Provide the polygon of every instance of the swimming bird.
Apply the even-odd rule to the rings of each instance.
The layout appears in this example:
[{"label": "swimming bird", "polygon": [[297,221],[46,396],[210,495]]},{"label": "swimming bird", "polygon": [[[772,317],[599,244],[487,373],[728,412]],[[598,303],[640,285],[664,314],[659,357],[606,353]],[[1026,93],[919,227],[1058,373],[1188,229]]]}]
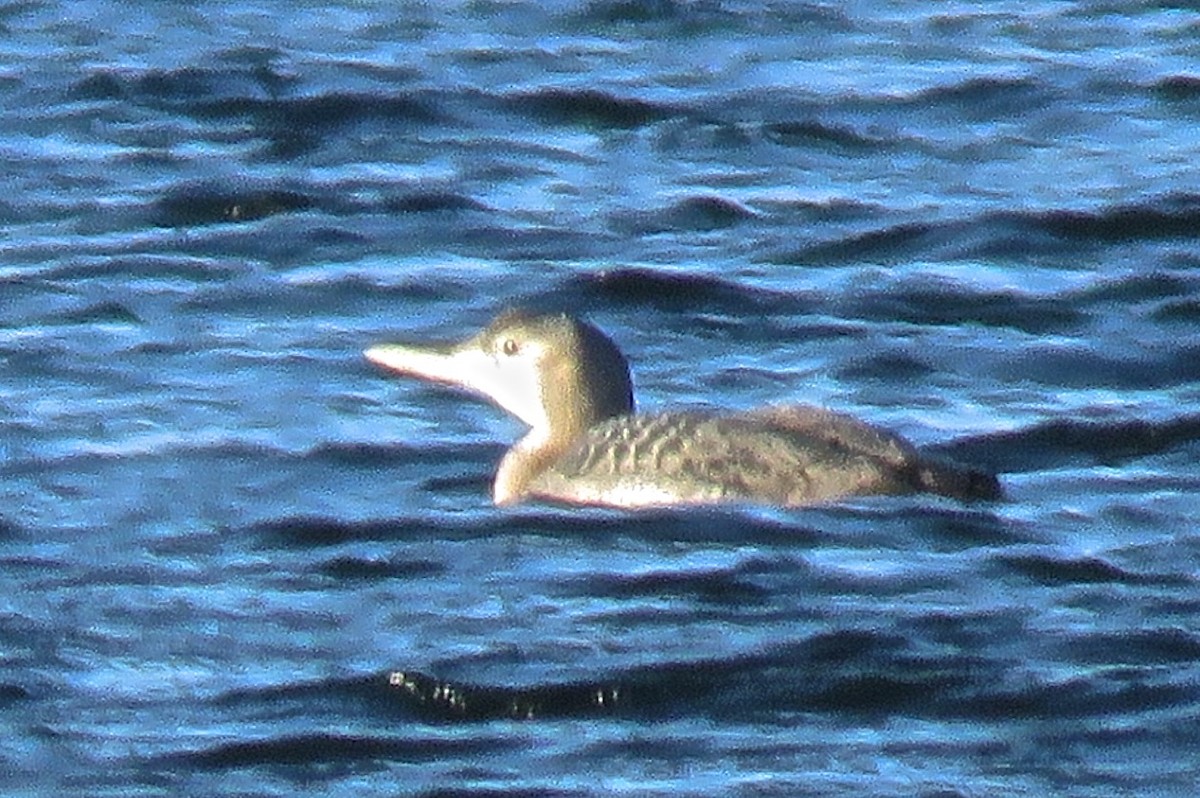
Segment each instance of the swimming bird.
[{"label": "swimming bird", "polygon": [[808,405],[784,405],[731,413],[692,409],[636,414],[628,361],[611,339],[593,325],[569,315],[505,311],[479,333],[459,343],[422,345],[382,344],[365,350],[366,359],[389,371],[457,387],[489,399],[530,426],[528,432],[502,457],[492,489],[496,505],[508,505],[531,499],[626,508],[728,502],[797,506],[828,502],[855,495],[931,492],[961,499],[999,499],[1002,493],[995,476],[923,455],[902,437],[844,414]]}]

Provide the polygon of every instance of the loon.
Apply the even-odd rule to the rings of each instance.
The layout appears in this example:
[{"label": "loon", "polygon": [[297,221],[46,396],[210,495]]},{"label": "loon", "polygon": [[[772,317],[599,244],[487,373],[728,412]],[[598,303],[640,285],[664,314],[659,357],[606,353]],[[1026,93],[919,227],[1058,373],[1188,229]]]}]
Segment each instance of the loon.
[{"label": "loon", "polygon": [[509,505],[533,499],[565,504],[628,508],[735,502],[794,507],[830,502],[849,496],[929,492],[965,500],[1002,498],[999,483],[993,475],[926,456],[902,437],[839,412],[807,405],[784,405],[731,413],[691,410],[636,414],[628,362],[612,340],[592,324],[566,314],[548,315],[512,310],[502,313],[477,335],[459,343],[422,345],[380,344],[364,351],[366,359],[391,372],[454,386],[489,399],[531,428],[502,458],[492,487],[495,505]]}]

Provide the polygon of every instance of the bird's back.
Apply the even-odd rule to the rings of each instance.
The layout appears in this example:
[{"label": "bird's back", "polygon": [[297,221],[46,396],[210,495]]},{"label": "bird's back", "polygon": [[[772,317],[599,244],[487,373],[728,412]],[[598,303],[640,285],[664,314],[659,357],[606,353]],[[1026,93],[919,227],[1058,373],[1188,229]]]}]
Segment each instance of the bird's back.
[{"label": "bird's back", "polygon": [[810,406],[785,406],[727,415],[690,411],[624,416],[595,425],[531,483],[529,494],[556,501],[626,507],[733,501],[799,506],[834,500],[848,495],[893,494],[928,490],[961,498],[997,498],[999,489],[992,477],[922,457],[911,444],[898,436],[845,415]]}]

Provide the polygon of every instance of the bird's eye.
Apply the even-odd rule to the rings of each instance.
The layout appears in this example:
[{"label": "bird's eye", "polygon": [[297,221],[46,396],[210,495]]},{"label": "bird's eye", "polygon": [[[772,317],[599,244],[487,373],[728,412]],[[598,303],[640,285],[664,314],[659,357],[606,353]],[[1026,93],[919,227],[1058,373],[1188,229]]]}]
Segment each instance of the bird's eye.
[{"label": "bird's eye", "polygon": [[503,353],[507,356],[513,356],[517,354],[520,348],[518,343],[513,339],[506,339],[502,346]]}]

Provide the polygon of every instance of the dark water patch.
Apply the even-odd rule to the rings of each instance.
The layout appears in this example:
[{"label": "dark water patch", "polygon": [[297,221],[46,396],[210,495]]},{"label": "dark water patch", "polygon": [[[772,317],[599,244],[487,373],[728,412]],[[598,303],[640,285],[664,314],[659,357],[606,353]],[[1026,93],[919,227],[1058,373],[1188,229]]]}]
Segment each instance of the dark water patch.
[{"label": "dark water patch", "polygon": [[1010,640],[1015,643],[1028,634],[1028,616],[1031,611],[1024,608],[1011,608],[990,607],[986,609],[962,611],[936,609],[910,618],[898,624],[898,629],[914,639],[933,642],[962,652],[983,651],[1003,640]]},{"label": "dark water patch", "polygon": [[73,208],[65,207],[50,207],[43,203],[31,203],[15,197],[11,199],[0,197],[0,224],[9,225],[18,225],[32,223],[43,223],[50,219],[57,218],[61,220],[69,219],[73,222],[78,212]]},{"label": "dark water patch", "polygon": [[322,131],[311,128],[292,128],[284,124],[263,124],[257,131],[265,142],[261,151],[261,158],[270,161],[289,161],[301,159],[318,151],[329,142],[327,134]]},{"label": "dark water patch", "polygon": [[755,217],[754,212],[734,201],[715,196],[698,196],[683,199],[671,206],[661,217],[661,221],[672,229],[705,231],[727,228]]},{"label": "dark water patch", "polygon": [[[417,793],[418,798],[583,798],[594,794],[593,790],[581,789],[549,788],[532,786],[527,783],[523,783],[508,789],[477,786],[458,786],[451,788],[435,788]],[[484,773],[485,777],[491,778],[491,773]]]},{"label": "dark water patch", "polygon": [[[864,507],[836,506],[813,511],[830,519],[830,526],[837,531],[840,544],[872,549],[881,548],[910,549],[917,543],[933,551],[960,551],[965,549],[1041,541],[1029,530],[1015,525],[993,512],[956,506],[933,505],[926,496],[877,499]],[[980,465],[970,460],[959,460],[974,466]]]},{"label": "dark water patch", "polygon": [[[537,787],[524,782],[509,789],[477,786],[458,786],[451,788],[435,788],[417,793],[418,798],[583,798],[594,794],[593,790]],[[484,772],[485,778],[491,778],[493,774]]]},{"label": "dark water patch", "polygon": [[4,356],[4,366],[14,374],[21,374],[26,378],[40,378],[59,379],[63,375],[59,365],[62,358],[70,358],[74,355],[60,342],[41,342],[38,346],[0,347],[0,355]]},{"label": "dark water patch", "polygon": [[474,737],[467,739],[342,735],[330,733],[314,733],[301,735],[275,737],[259,740],[222,743],[189,753],[171,755],[154,760],[151,764],[223,770],[278,766],[286,766],[307,770],[316,770],[322,765],[342,765],[353,762],[371,761],[386,762],[437,762],[453,757],[467,758],[496,756],[512,749],[517,743],[505,737]]},{"label": "dark water patch", "polygon": [[140,325],[142,321],[137,314],[122,303],[109,301],[93,304],[80,309],[63,314],[55,319],[58,323],[73,324],[107,324]]},{"label": "dark water patch", "polygon": [[[713,676],[727,676],[738,669],[737,663],[720,661],[653,666],[606,678],[520,687],[443,680],[419,671],[393,671],[388,678],[388,685],[395,700],[421,717],[438,720],[475,722],[503,718],[522,720],[569,717],[591,717],[608,715],[669,717],[678,715],[698,699],[702,700],[713,690]],[[690,675],[681,679],[681,670]]]},{"label": "dark water patch", "polygon": [[353,582],[422,578],[444,574],[447,569],[444,564],[428,560],[387,558],[365,558],[351,556],[335,557],[321,564],[318,569],[320,573],[340,581]]},{"label": "dark water patch", "polygon": [[770,367],[758,368],[744,366],[725,367],[715,374],[704,377],[703,387],[718,396],[728,391],[736,391],[744,389],[761,389],[765,392],[780,394],[796,390],[796,375],[782,373]]},{"label": "dark water patch", "polygon": [[369,708],[373,702],[378,703],[379,689],[385,678],[377,675],[330,677],[305,681],[294,681],[248,687],[241,687],[227,690],[209,699],[211,705],[222,708],[231,708],[253,715],[264,713],[276,714],[289,705],[297,705],[315,709],[321,709],[353,702]]},{"label": "dark water patch", "polygon": [[907,714],[925,714],[938,703],[930,700],[930,695],[941,695],[959,690],[969,681],[963,675],[945,670],[932,663],[928,667],[907,677],[899,673],[881,671],[843,675],[831,679],[804,703],[811,710],[830,712],[873,715],[902,713]]},{"label": "dark water patch", "polygon": [[[713,2],[680,2],[693,14],[700,13],[720,24],[716,32],[726,35],[745,32],[755,37],[780,32],[799,41],[822,45],[828,36],[854,33],[861,30],[854,17],[840,6],[820,3],[782,3],[758,6],[742,6]],[[706,43],[701,41],[699,46],[704,47]],[[812,49],[805,49],[811,55]]]},{"label": "dark water patch", "polygon": [[437,239],[440,245],[452,251],[470,253],[489,262],[515,261],[536,264],[547,262],[568,264],[573,267],[588,260],[606,260],[612,250],[611,243],[606,237],[584,230],[545,226],[524,229],[496,224],[477,224],[456,228],[446,239]]},{"label": "dark water patch", "polygon": [[830,124],[812,120],[772,122],[763,126],[763,135],[769,141],[775,144],[791,148],[820,149],[830,151],[837,154],[865,156],[874,155],[889,145],[889,141],[864,135],[847,126]]},{"label": "dark water patch", "polygon": [[649,235],[670,231],[710,231],[728,228],[755,217],[754,213],[738,203],[715,196],[699,196],[682,199],[666,209],[654,211],[623,211],[612,214],[607,222],[613,230],[628,235]]},{"label": "dark water patch", "polygon": [[880,217],[886,210],[875,204],[842,198],[831,198],[826,200],[792,199],[756,199],[752,201],[752,207],[763,209],[772,216],[803,225],[808,223],[849,222],[866,221]]},{"label": "dark water patch", "polygon": [[73,100],[91,100],[96,101],[125,99],[129,93],[125,81],[118,75],[110,71],[100,71],[87,76],[74,84],[67,92],[67,98]]},{"label": "dark water patch", "polygon": [[802,265],[837,265],[862,262],[897,263],[919,258],[923,260],[977,258],[1011,260],[1030,257],[1077,254],[1080,243],[1102,246],[1122,243],[1200,238],[1200,195],[1176,193],[1133,204],[1118,205],[1097,211],[1055,210],[1032,212],[993,212],[966,219],[950,219],[926,222],[905,222],[809,244],[769,256],[771,262]]},{"label": "dark water patch", "polygon": [[222,78],[221,73],[193,67],[171,70],[153,70],[136,75],[108,70],[101,70],[88,75],[72,85],[67,94],[68,98],[76,100],[118,100],[137,99],[144,102],[165,101],[176,101],[209,95]]},{"label": "dark water patch", "polygon": [[526,720],[560,717],[580,717],[611,714],[629,705],[631,698],[620,685],[586,681],[521,688],[448,682],[417,671],[395,671],[389,675],[388,682],[398,699],[422,717],[443,720],[466,721],[482,721],[503,718]]},{"label": "dark water patch", "polygon": [[[191,456],[206,464],[251,463],[269,464],[273,467],[279,461],[294,456],[289,451],[263,443],[240,441],[222,441],[212,445],[185,446],[178,449],[169,447],[133,454],[112,449],[67,451],[54,455],[34,455],[6,466],[12,474],[45,474],[49,475],[86,474],[101,471],[103,466],[137,462],[140,467],[155,468]],[[96,383],[96,367],[91,364],[80,373]],[[134,380],[133,375],[127,375],[127,379]]]},{"label": "dark water patch", "polygon": [[[1039,539],[1026,529],[1014,525],[992,511],[959,508],[917,505],[904,507],[880,514],[895,526],[886,537],[899,548],[909,548],[915,540],[922,540],[931,550],[941,552],[1028,542]],[[870,518],[872,514],[864,514],[862,518]],[[916,497],[913,501],[920,501],[923,497]]]},{"label": "dark water patch", "polygon": [[737,19],[737,15],[724,11],[719,3],[694,3],[677,0],[589,0],[580,17],[583,24],[606,24],[637,25],[651,23],[671,23],[686,26],[676,30],[681,36],[694,30],[694,25],[706,22],[714,24],[719,21],[731,22]]},{"label": "dark water patch", "polygon": [[1200,194],[1177,193],[1160,197],[1141,203],[1114,206],[1097,212],[1053,211],[1025,218],[1032,224],[1054,235],[1067,240],[1106,243],[1177,238],[1200,239]]},{"label": "dark water patch", "polygon": [[1080,291],[1065,300],[1075,304],[1098,304],[1111,303],[1130,304],[1194,296],[1200,293],[1200,281],[1187,275],[1156,270],[1149,273],[1135,273],[1103,282]]},{"label": "dark water patch", "polygon": [[[477,289],[459,275],[414,277],[390,284],[380,284],[375,278],[357,274],[346,274],[332,281],[288,286],[285,304],[280,303],[281,292],[278,283],[271,280],[243,281],[230,285],[220,285],[191,293],[177,305],[186,310],[230,315],[245,314],[255,317],[286,315],[292,319],[306,316],[313,318],[323,317],[336,309],[360,310],[368,306],[389,308],[402,307],[411,302],[456,301],[465,304],[476,298]],[[385,313],[384,320],[400,314]]]},{"label": "dark water patch", "polygon": [[1154,321],[1166,323],[1188,324],[1190,325],[1200,323],[1200,299],[1190,300],[1165,302],[1153,312],[1152,317]]},{"label": "dark water patch", "polygon": [[739,575],[740,569],[702,572],[658,572],[633,575],[598,575],[584,578],[560,585],[568,594],[619,599],[646,597],[672,597],[694,600],[703,604],[730,606],[764,605],[772,592]]},{"label": "dark water patch", "polygon": [[[957,590],[962,582],[957,577],[947,574],[937,574],[926,572],[865,573],[859,570],[847,569],[816,573],[805,589],[814,597],[825,596],[869,595],[878,602],[903,602],[907,599],[935,594],[948,595]],[[820,621],[828,621],[828,615],[810,611],[812,619]]]},{"label": "dark water patch", "polygon": [[736,541],[750,543],[785,543],[791,547],[812,540],[817,533],[798,519],[778,518],[732,508],[681,507],[641,511],[615,511],[568,508],[555,512],[537,510],[509,519],[494,515],[488,519],[493,534],[505,529],[560,537],[565,535],[591,542],[603,540],[616,532],[628,538],[660,542]]},{"label": "dark water patch", "polygon": [[76,100],[111,101],[123,100],[152,107],[187,109],[198,103],[249,96],[277,97],[297,84],[298,80],[275,69],[272,64],[275,58],[257,59],[253,62],[228,57],[219,59],[224,63],[220,68],[189,66],[170,69],[152,69],[138,72],[101,69],[78,80],[68,90],[67,97]]},{"label": "dark water patch", "polygon": [[704,275],[625,267],[576,274],[555,290],[555,294],[583,305],[649,307],[664,313],[687,312],[690,317],[700,313],[727,313],[734,316],[777,314],[807,315],[818,312],[820,305],[816,299],[802,294],[775,292],[739,284],[730,280]]},{"label": "dark water patch", "polygon": [[[711,153],[717,157],[746,150],[755,142],[750,130],[747,126],[738,123],[704,118],[682,117],[664,122],[656,129],[653,140],[654,148],[668,158],[698,159],[705,153]],[[704,174],[704,184],[709,187],[757,185],[757,179],[753,176],[740,173],[722,174]]]},{"label": "dark water patch", "polygon": [[266,99],[246,96],[199,100],[188,103],[184,111],[204,122],[235,120],[247,120],[253,127],[253,136],[266,142],[264,156],[274,160],[288,160],[304,156],[325,146],[334,132],[356,126],[373,124],[386,128],[390,135],[399,136],[415,128],[445,121],[439,102],[430,95],[411,93],[364,93],[346,90],[314,95]]},{"label": "dark water patch", "polygon": [[505,103],[510,110],[521,115],[530,116],[546,123],[604,129],[631,129],[645,126],[679,114],[677,110],[668,106],[634,98],[622,97],[597,89],[577,89],[548,88],[506,96]]},{"label": "dark water patch", "polygon": [[863,232],[854,232],[839,238],[821,241],[772,256],[773,262],[812,266],[858,265],[863,261],[885,264],[902,264],[914,260],[931,260],[1000,259],[1009,260],[1046,254],[1061,254],[1064,247],[1051,236],[1035,229],[1031,225],[1003,214],[986,214],[975,218],[901,223]]},{"label": "dark water patch", "polygon": [[1058,299],[1036,297],[1014,290],[987,290],[948,279],[918,276],[880,290],[867,291],[846,299],[846,313],[865,320],[886,322],[901,321],[926,326],[954,326],[977,325],[985,327],[1011,328],[1038,335],[1071,332],[1086,322],[1087,316]]},{"label": "dark water patch", "polygon": [[165,227],[180,227],[254,221],[279,214],[308,210],[317,204],[313,196],[296,191],[271,188],[256,188],[203,184],[172,189],[154,204],[155,224]]},{"label": "dark water patch", "polygon": [[[48,587],[71,587],[83,584],[113,587],[190,587],[196,584],[195,574],[176,572],[170,565],[153,563],[131,563],[127,565],[100,566],[84,568],[82,573],[74,569],[60,568],[57,576],[48,578],[40,583]],[[152,613],[147,612],[142,616],[144,620],[150,621]],[[163,612],[168,615],[177,610],[164,608]]]},{"label": "dark water patch", "polygon": [[[697,621],[721,623],[745,622],[747,613],[732,612],[730,607],[715,607],[709,605],[686,606],[681,602],[673,602],[666,606],[660,601],[641,605],[633,604],[623,609],[609,609],[596,619],[599,624],[610,629],[637,629],[643,631],[656,630],[663,635],[672,635],[682,626]],[[759,619],[768,613],[760,611],[753,614]],[[788,619],[795,619],[799,613],[788,613]],[[810,617],[819,617],[817,613],[811,613]]]},{"label": "dark water patch", "polygon": [[20,685],[8,683],[0,683],[0,707],[8,708],[15,704],[26,700],[32,697],[32,693],[26,688]]},{"label": "dark water patch", "polygon": [[933,223],[919,222],[909,222],[829,241],[808,245],[788,253],[782,253],[772,258],[774,262],[802,265],[835,265],[840,263],[868,261],[879,262],[894,262],[908,259],[932,246],[932,238],[938,229]]},{"label": "dark water patch", "polygon": [[1024,429],[1002,432],[944,443],[928,448],[956,459],[981,465],[996,471],[1018,473],[1082,465],[1114,466],[1135,459],[1190,446],[1200,439],[1200,415],[1188,415],[1162,421],[1135,420],[1095,421],[1081,419],[1052,419]]},{"label": "dark water patch", "polygon": [[1200,661],[1200,638],[1196,633],[1177,628],[1158,629],[1132,629],[1119,632],[1098,632],[1079,634],[1062,643],[1063,655],[1075,662],[1086,662],[1100,665],[1163,666],[1173,665],[1194,666]]},{"label": "dark water patch", "polygon": [[233,118],[250,118],[258,122],[264,131],[299,131],[324,132],[371,121],[411,124],[426,124],[441,120],[442,116],[436,109],[437,105],[429,95],[410,93],[362,93],[350,91],[337,91],[328,93],[269,100],[243,97],[197,104],[193,109],[197,116],[216,119]]},{"label": "dark water patch", "polygon": [[303,235],[314,247],[363,247],[370,244],[371,239],[367,236],[341,228],[329,226],[317,226],[306,230]]},{"label": "dark water patch", "polygon": [[961,702],[959,716],[994,719],[1030,719],[1077,720],[1171,708],[1185,702],[1195,702],[1195,688],[1175,685],[1147,685],[1143,677],[1138,676],[1125,683],[1117,679],[1115,684],[1106,684],[1104,680],[1079,678],[1060,682],[1037,681],[1017,687],[995,687],[983,690]]},{"label": "dark water patch", "polygon": [[1123,356],[1114,356],[1098,350],[1093,343],[1068,345],[1041,344],[1026,347],[996,367],[996,373],[1005,380],[1025,381],[1058,388],[1145,390],[1164,389],[1193,382],[1200,378],[1200,345],[1182,345],[1175,349],[1165,351],[1161,348],[1134,350]]},{"label": "dark water patch", "polygon": [[952,84],[924,90],[904,102],[909,105],[932,110],[950,109],[968,120],[979,120],[1002,119],[1009,122],[1030,112],[1053,104],[1053,100],[1045,83],[1033,79],[988,77],[978,77],[968,79]]},{"label": "dark water patch", "polygon": [[586,5],[583,17],[597,22],[606,23],[626,22],[631,23],[666,21],[678,18],[684,10],[676,0],[593,0]]},{"label": "dark water patch", "polygon": [[446,191],[429,190],[412,192],[404,195],[386,199],[383,204],[386,210],[393,213],[449,213],[469,211],[491,211],[487,206],[465,195]]},{"label": "dark water patch", "polygon": [[133,84],[137,95],[149,99],[173,101],[184,101],[211,95],[217,87],[229,83],[229,72],[191,67],[184,68],[165,70],[152,70],[137,77]]},{"label": "dark water patch", "polygon": [[1128,571],[1097,557],[1076,558],[1072,559],[1042,554],[998,554],[992,559],[1010,571],[1045,585],[1119,584],[1128,585],[1155,584],[1158,578]]},{"label": "dark water patch", "polygon": [[1200,76],[1184,74],[1178,74],[1160,78],[1151,88],[1159,98],[1165,101],[1175,103],[1186,103],[1200,100]]},{"label": "dark water patch", "polygon": [[1079,292],[1076,297],[1079,301],[1090,302],[1108,302],[1112,301],[1126,303],[1165,299],[1195,294],[1200,286],[1195,278],[1181,274],[1159,271],[1148,273],[1136,273],[1102,283]]},{"label": "dark water patch", "polygon": [[189,340],[155,340],[138,343],[126,349],[130,354],[154,357],[194,354],[196,350],[195,343]]},{"label": "dark water patch", "polygon": [[500,451],[500,447],[493,445],[482,445],[448,447],[435,445],[414,447],[395,444],[347,443],[322,443],[309,451],[305,458],[316,462],[335,466],[370,469],[405,464],[429,462],[443,463],[448,461],[473,460],[476,455],[483,457]]},{"label": "dark water patch", "polygon": [[[740,314],[733,311],[716,309],[710,313],[695,315],[684,310],[672,311],[678,313],[680,334],[689,337],[694,336],[707,343],[704,351],[710,354],[721,352],[729,345],[777,346],[781,341],[797,344],[825,340],[864,339],[868,337],[864,327],[838,320],[832,322],[814,321],[795,317],[801,313],[817,315],[824,311],[799,311],[803,307],[821,307],[821,300],[811,295],[799,292],[790,296],[781,294],[778,306],[772,303],[772,293],[767,291],[765,296],[754,298],[763,309]],[[796,388],[796,375],[781,377],[789,392]],[[654,328],[662,323],[660,317],[646,317],[646,324]]]},{"label": "dark water patch", "polygon": [[21,525],[7,517],[0,515],[0,541],[8,541],[18,539],[26,534],[24,529]]},{"label": "dark water patch", "polygon": [[247,269],[241,264],[215,259],[190,257],[182,255],[158,255],[137,253],[82,260],[71,260],[49,269],[45,274],[49,279],[68,280],[102,276],[113,279],[127,277],[133,279],[183,280],[196,283],[213,282],[223,282],[245,273]]},{"label": "dark water patch", "polygon": [[[423,480],[419,483],[420,490],[435,494],[452,493],[462,493],[477,497],[481,496],[490,495],[494,480],[492,471],[473,474],[431,477]],[[498,456],[494,462],[498,462]]]},{"label": "dark water patch", "polygon": [[974,691],[987,695],[998,676],[994,665],[969,657],[924,658],[908,653],[906,641],[898,636],[845,629],[819,635],[802,643],[776,647],[767,652],[721,659],[665,663],[628,669],[609,676],[575,682],[513,687],[444,680],[416,671],[393,671],[388,680],[397,700],[420,716],[450,721],[479,721],[500,718],[535,720],[540,718],[608,715],[660,719],[694,715],[727,719],[792,711],[861,714],[953,715],[962,712],[957,699]]},{"label": "dark water patch", "polygon": [[507,534],[536,535],[577,540],[590,545],[608,542],[614,534],[657,542],[730,542],[794,547],[815,544],[824,538],[821,532],[804,524],[802,515],[772,517],[753,509],[693,507],[630,512],[583,508],[556,508],[531,504],[515,510],[488,509],[480,514],[464,518],[461,513],[445,516],[429,514],[423,516],[353,521],[321,516],[291,516],[255,524],[248,531],[264,540],[264,545],[303,548],[333,546],[356,541],[402,541],[439,539],[456,540],[494,537]]},{"label": "dark water patch", "polygon": [[[239,74],[249,79],[268,96],[275,98],[282,96],[300,85],[300,78],[285,67],[289,61],[288,53],[281,48],[249,45],[232,48],[221,53],[217,59],[220,63],[227,64]],[[402,69],[395,75],[399,79],[403,78]]]},{"label": "dark water patch", "polygon": [[[1111,528],[1119,528],[1128,530],[1132,533],[1136,530],[1151,530],[1166,529],[1176,522],[1174,514],[1170,511],[1141,502],[1138,495],[1124,497],[1117,495],[1111,496],[1098,516],[1104,523],[1112,524]],[[1172,482],[1187,484],[1189,480],[1153,476],[1130,480],[1126,479],[1119,480],[1124,487],[1131,482],[1153,490],[1152,483],[1161,479],[1168,484]],[[1197,484],[1198,480],[1190,480],[1191,484]],[[1168,489],[1165,484],[1162,489]]]},{"label": "dark water patch", "polygon": [[352,522],[314,516],[297,516],[262,523],[254,527],[253,531],[262,537],[266,545],[294,548],[337,546],[348,542],[408,540],[418,537],[440,537],[447,534],[443,524],[438,522],[426,523],[417,518]]},{"label": "dark water patch", "polygon": [[[69,570],[69,563],[62,558],[31,555],[16,555],[0,558],[0,565],[8,576],[14,577],[21,576],[37,579],[41,585],[44,581],[44,577],[51,576],[56,576]],[[64,583],[78,583],[74,577],[63,577]]]},{"label": "dark water patch", "polygon": [[874,354],[866,357],[853,359],[836,370],[836,377],[852,382],[876,380],[881,381],[916,381],[927,377],[936,372],[935,368],[908,353],[897,351]]}]

